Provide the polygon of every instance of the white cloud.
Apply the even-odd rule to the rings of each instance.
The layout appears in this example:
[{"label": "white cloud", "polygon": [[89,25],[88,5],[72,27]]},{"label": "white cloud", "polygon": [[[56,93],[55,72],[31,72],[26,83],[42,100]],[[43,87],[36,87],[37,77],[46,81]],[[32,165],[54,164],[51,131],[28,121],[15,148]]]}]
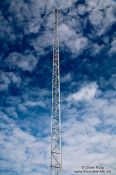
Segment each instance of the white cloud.
[{"label": "white cloud", "polygon": [[64,23],[65,24],[61,24],[59,27],[59,28],[61,39],[61,40],[65,41],[64,40],[68,41],[67,40],[72,38],[73,40],[76,34],[74,30],[69,26]]},{"label": "white cloud", "polygon": [[80,37],[82,36],[78,37],[77,38],[75,44],[75,49],[77,52],[78,53],[83,52],[88,46],[88,39],[85,37]]},{"label": "white cloud", "polygon": [[70,82],[72,78],[72,77],[71,73],[68,73],[68,74],[61,78],[61,82],[63,83]]},{"label": "white cloud", "polygon": [[[112,151],[108,144],[109,143],[116,139],[115,135],[105,134],[99,133],[101,132],[96,132],[96,131],[92,125],[88,125],[89,131],[86,128],[86,124],[85,126],[84,122],[80,122],[77,120],[76,120],[73,118],[68,121],[61,127],[65,129],[65,132],[63,132],[63,136],[63,140],[65,143],[63,147],[63,162],[64,170],[67,170],[69,175],[75,171],[73,170],[77,170],[81,169],[81,166],[88,165],[90,166],[95,165],[93,166],[98,165],[101,163],[105,168],[106,169],[110,168],[112,172],[112,175],[116,174],[115,173],[114,169],[112,169],[115,167],[115,155],[113,156],[111,156],[112,152],[114,153],[115,149],[114,145],[112,148]],[[88,131],[89,135],[87,133]],[[113,168],[112,168],[111,166],[113,166]],[[66,124],[69,123],[68,125]],[[92,132],[92,136],[91,134]]]},{"label": "white cloud", "polygon": [[88,100],[86,101],[90,100],[95,97],[97,90],[97,84],[96,83],[93,83],[89,84],[83,87],[78,91],[70,95],[69,94],[68,100],[73,100],[75,101]]},{"label": "white cloud", "polygon": [[43,108],[49,105],[49,98],[50,92],[48,90],[44,89],[37,88],[34,88],[30,89],[30,91],[24,94],[23,95],[23,102],[21,101],[20,103],[19,101],[17,105],[20,110],[25,111],[30,108],[32,107],[36,107],[36,106],[40,107],[44,107]]},{"label": "white cloud", "polygon": [[6,61],[9,66],[14,67],[16,67],[24,71],[30,71],[30,72],[34,70],[36,67],[38,61],[36,57],[31,54],[26,53],[26,54],[23,55],[16,52],[12,53],[11,53],[7,59]]},{"label": "white cloud", "polygon": [[3,15],[1,9],[0,12],[0,19],[1,23],[0,34],[0,38],[3,40],[5,40],[7,37],[8,41],[16,41],[16,37],[13,30],[11,26],[9,24],[7,19],[6,21],[6,19]]},{"label": "white cloud", "polygon": [[42,101],[26,101],[26,103],[24,103],[24,106],[29,107],[33,107],[38,106],[45,107],[47,105]]},{"label": "white cloud", "polygon": [[4,125],[5,123],[8,124],[12,124],[12,126],[14,122],[13,121],[13,120],[8,117],[8,115],[1,111],[0,110],[0,115],[1,125],[3,121],[3,124],[2,126],[6,126]]},{"label": "white cloud", "polygon": [[110,56],[115,55],[116,55],[116,38],[114,38],[111,44],[111,49],[110,47],[109,54]]},{"label": "white cloud", "polygon": [[82,16],[85,15],[86,12],[86,8],[85,3],[83,6],[82,4],[78,6],[78,14]]},{"label": "white cloud", "polygon": [[103,0],[105,1],[100,1],[99,4],[101,8],[101,9],[109,7],[110,5],[114,5],[114,2],[111,0]]},{"label": "white cloud", "polygon": [[[86,1],[86,3],[82,5],[78,5],[78,7],[74,9],[74,4],[78,1],[69,0],[71,1],[62,0],[61,2],[57,1],[50,0],[49,3],[45,0],[44,1],[40,0],[30,1],[28,4],[21,0],[21,1],[12,0],[12,1],[8,10],[12,15],[8,18],[10,22],[14,22],[17,28],[23,32],[15,33],[14,28],[5,20],[2,15],[1,20],[3,23],[1,33],[1,37],[6,37],[7,35],[7,40],[13,42],[17,40],[17,37],[22,43],[23,35],[29,35],[33,33],[37,33],[41,32],[41,27],[44,26],[44,33],[37,37],[29,39],[28,44],[34,48],[38,53],[38,55],[43,54],[47,54],[44,49],[52,45],[53,35],[53,10],[56,3],[57,7],[61,9],[60,11],[70,9],[67,15],[62,15],[59,11],[59,18],[60,24],[59,28],[61,32],[60,31],[60,35],[61,47],[65,46],[72,53],[78,55],[81,53],[91,45],[91,41],[83,35],[83,28],[87,23],[87,17],[83,18],[83,20],[77,15],[83,15],[89,12],[89,18],[91,23],[92,23],[95,30],[97,36],[104,35],[108,31],[115,22],[115,14],[114,16],[115,3],[111,0],[107,0],[101,1],[97,0],[93,1],[93,0]],[[92,46],[94,48],[94,42]],[[24,67],[21,64],[20,67]],[[92,52],[95,50],[93,49]],[[25,53],[24,56],[25,58]]]},{"label": "white cloud", "polygon": [[[49,166],[48,158],[49,154],[49,146],[45,146],[47,145],[51,145],[49,143],[49,138],[36,138],[30,134],[23,131],[15,125],[5,129],[7,131],[5,132],[1,132],[0,139],[1,137],[1,142],[3,145],[2,153],[1,156],[3,156],[3,159],[4,160],[5,157],[7,157],[7,162],[9,165],[10,170],[12,171],[12,169],[22,174],[32,174],[35,172],[35,174],[37,173],[41,174],[41,172],[47,173],[46,164]],[[3,161],[3,165],[2,164],[3,168],[6,167],[6,162]],[[7,135],[9,130],[10,130],[10,134],[9,136]],[[7,143],[6,141],[7,138]],[[44,150],[42,149],[45,148]]]},{"label": "white cloud", "polygon": [[18,115],[16,111],[15,107],[7,107],[5,110],[6,114],[7,114],[12,118],[18,118]]},{"label": "white cloud", "polygon": [[[75,170],[79,170],[84,165],[95,165],[95,166],[100,164],[104,165],[105,169],[111,169],[113,175],[115,175],[115,156],[116,136],[112,132],[108,130],[107,119],[115,123],[114,117],[115,115],[115,102],[114,98],[110,101],[106,98],[95,98],[94,96],[94,101],[88,101],[88,103],[85,107],[78,109],[78,106],[76,104],[71,107],[69,107],[67,103],[66,107],[65,112],[61,117],[66,119],[62,123],[62,129],[63,151],[63,171],[64,175],[69,175],[73,174]],[[8,155],[8,160],[7,164],[9,165],[10,169],[14,169],[21,174],[30,175],[38,173],[40,175],[46,174],[49,172],[50,146],[50,140],[49,135],[46,137],[35,137],[29,133],[20,129],[17,124],[12,124],[12,122],[5,119],[6,121],[11,123],[8,129],[4,123],[5,133],[3,130],[1,133],[1,142],[4,146],[3,147],[2,154],[4,157]],[[98,89],[96,83],[92,83],[89,89],[90,91],[94,86]],[[46,128],[50,131],[50,120],[46,124]],[[3,162],[2,165],[4,167],[6,166],[6,162]],[[68,103],[72,104],[72,101],[68,101]],[[45,129],[42,126],[44,125],[41,125],[41,129]],[[10,129],[10,134],[8,138],[8,134]],[[36,172],[32,171],[36,168]],[[89,86],[84,86],[87,87],[87,91]],[[7,118],[6,114],[4,118]],[[106,96],[110,96],[110,92],[109,95]],[[83,87],[80,91],[84,88]]]},{"label": "white cloud", "polygon": [[64,10],[71,7],[73,5],[74,1],[72,0],[67,1],[65,0],[60,1],[56,0],[50,0],[49,3],[50,9],[52,9],[56,8]]},{"label": "white cloud", "polygon": [[39,57],[42,53],[43,55],[48,53],[48,51],[44,52],[46,51],[44,49],[48,47],[52,47],[50,46],[54,43],[52,42],[53,40],[53,36],[51,32],[52,31],[46,30],[45,32],[40,35],[42,36],[40,36],[35,39],[31,39],[30,44],[35,50],[36,52],[37,50]]},{"label": "white cloud", "polygon": [[24,34],[37,33],[39,31],[41,24],[41,16],[40,16],[44,8],[45,4],[45,3],[46,2],[42,1],[38,3],[38,0],[33,1],[35,2],[30,3],[26,3],[23,1],[22,0],[17,2],[16,0],[13,0],[10,4],[9,12],[10,11],[12,12],[14,16],[13,15],[13,20],[15,20],[18,27],[22,27],[22,28],[24,32]]},{"label": "white cloud", "polygon": [[88,40],[87,38],[82,36],[82,35],[76,33],[74,29],[70,26],[66,24],[61,24],[59,28],[61,41],[62,47],[63,45],[68,48],[69,48],[72,53],[78,55],[83,52],[87,47],[88,49]]},{"label": "white cloud", "polygon": [[[100,1],[96,0],[94,1],[90,0],[86,2],[87,6],[87,11],[89,11],[89,18],[94,27],[96,31],[98,36],[103,35],[109,30],[113,23],[115,23],[115,11],[114,13],[115,9],[114,11],[116,4],[112,0],[108,0]],[[104,12],[105,9],[105,14]]]},{"label": "white cloud", "polygon": [[22,80],[21,80],[20,76],[12,72],[0,72],[0,81],[1,79],[0,89],[1,91],[6,90],[8,89],[9,85],[14,84],[17,86],[19,86],[20,85]]},{"label": "white cloud", "polygon": [[[116,102],[114,94],[111,98],[112,91],[111,93],[107,92],[104,94],[108,97],[106,98],[102,97],[98,97],[91,100],[87,101],[86,105],[82,104],[81,108],[76,102],[74,105],[73,101],[67,101],[70,105],[64,109],[62,118],[63,116],[66,120],[65,123],[62,123],[62,127],[63,135],[62,133],[63,141],[63,162],[64,170],[67,170],[67,174],[72,174],[74,170],[81,170],[81,166],[88,165],[99,165],[100,163],[104,166],[106,170],[109,169],[111,170],[111,175],[115,175],[115,167],[116,159],[115,161],[116,152],[115,154],[116,140],[116,136],[114,132],[114,129],[116,121],[115,112],[116,114],[115,108]],[[66,173],[65,171],[64,174]]]}]

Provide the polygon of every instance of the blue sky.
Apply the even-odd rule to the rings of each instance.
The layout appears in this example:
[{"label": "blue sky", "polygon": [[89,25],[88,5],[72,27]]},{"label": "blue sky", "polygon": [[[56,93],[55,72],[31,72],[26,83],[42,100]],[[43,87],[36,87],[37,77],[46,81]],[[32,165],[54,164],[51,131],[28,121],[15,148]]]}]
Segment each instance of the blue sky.
[{"label": "blue sky", "polygon": [[1,0],[0,3],[0,122],[1,131],[0,136],[0,175],[49,175],[50,153],[50,123],[51,117],[52,63],[53,19],[53,10],[56,5],[60,9],[59,14],[60,59],[61,89],[61,106],[62,128],[63,170],[63,175],[72,175],[76,171],[81,170],[81,166],[95,166],[100,164],[104,166],[106,170],[111,170],[111,175],[115,175],[116,170],[115,166],[116,162],[116,81],[116,29],[116,14],[115,12],[116,4],[114,0],[72,0],[68,1],[64,0],[58,1],[48,0],[19,0]]}]

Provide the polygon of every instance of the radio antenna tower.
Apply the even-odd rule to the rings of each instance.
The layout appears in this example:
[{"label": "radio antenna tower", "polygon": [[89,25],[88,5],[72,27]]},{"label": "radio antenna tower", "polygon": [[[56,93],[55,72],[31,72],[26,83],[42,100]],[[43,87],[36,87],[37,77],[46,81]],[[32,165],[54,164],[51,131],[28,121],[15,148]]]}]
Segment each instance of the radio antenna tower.
[{"label": "radio antenna tower", "polygon": [[62,165],[62,159],[61,142],[61,124],[60,107],[60,79],[59,62],[59,44],[58,27],[58,11],[59,10],[55,9],[54,14],[55,19],[54,20],[54,30],[53,47],[53,62],[52,79],[52,111],[51,128],[51,156],[50,175],[61,175]]}]

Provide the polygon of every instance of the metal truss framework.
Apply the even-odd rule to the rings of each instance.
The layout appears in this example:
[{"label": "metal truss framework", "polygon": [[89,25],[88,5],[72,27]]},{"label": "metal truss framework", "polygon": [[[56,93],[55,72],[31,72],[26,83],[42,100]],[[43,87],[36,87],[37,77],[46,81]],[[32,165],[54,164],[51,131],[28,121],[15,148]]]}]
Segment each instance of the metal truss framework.
[{"label": "metal truss framework", "polygon": [[50,171],[50,175],[61,175],[62,165],[62,159],[61,142],[61,124],[60,107],[60,78],[59,61],[59,44],[58,27],[58,11],[59,10],[55,9],[54,14],[55,18],[54,23],[54,31],[53,48],[53,62],[52,79],[52,111],[51,128],[51,156]]}]

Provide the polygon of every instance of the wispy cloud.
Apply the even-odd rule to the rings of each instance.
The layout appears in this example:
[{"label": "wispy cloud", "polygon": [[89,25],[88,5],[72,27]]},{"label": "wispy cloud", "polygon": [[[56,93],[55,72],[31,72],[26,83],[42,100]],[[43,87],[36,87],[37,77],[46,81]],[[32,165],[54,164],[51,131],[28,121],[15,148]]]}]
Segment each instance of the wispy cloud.
[{"label": "wispy cloud", "polygon": [[[93,84],[96,88],[95,92],[92,98],[86,99],[87,94],[89,93],[83,93],[81,100],[84,98],[84,103],[78,103],[80,99],[81,98],[74,99],[67,102],[70,104],[67,104],[68,108],[63,110],[63,115],[65,119],[65,123],[62,124],[63,136],[63,158],[65,170],[70,174],[75,170],[81,170],[82,165],[83,166],[90,165],[97,165],[102,164],[105,168],[106,169],[111,169],[111,174],[114,175],[115,173],[115,141],[116,137],[113,128],[116,127],[112,124],[116,122],[115,111],[114,107],[116,102],[114,95],[111,99],[110,93],[108,91],[107,94],[107,98],[101,97],[100,98],[101,95],[98,89],[98,86],[95,86],[95,83]],[[83,87],[78,93],[82,91],[82,89],[87,89],[85,84],[85,88]],[[112,103],[110,106],[110,101],[112,98]],[[89,88],[90,92],[92,92],[91,88]],[[100,94],[96,96],[95,95],[95,94]],[[85,105],[85,100],[86,100],[86,104]],[[76,103],[73,102],[76,101]]]},{"label": "wispy cloud", "polygon": [[61,78],[61,83],[66,83],[71,81],[72,80],[72,76],[71,73],[68,73],[68,74]]},{"label": "wispy cloud", "polygon": [[38,61],[36,57],[33,55],[28,53],[28,52],[24,55],[14,52],[15,53],[11,53],[7,59],[6,63],[10,66],[8,67],[14,68],[12,67],[16,68],[15,67],[20,69],[24,71],[30,71],[30,72],[34,70],[36,66]]},{"label": "wispy cloud", "polygon": [[2,72],[1,70],[0,75],[0,81],[1,79],[0,90],[2,90],[3,91],[8,89],[8,88],[11,84],[15,84],[15,86],[20,86],[22,80],[21,79],[19,75],[12,72]]},{"label": "wispy cloud", "polygon": [[89,84],[83,87],[78,91],[70,95],[69,94],[68,100],[80,101],[84,100],[82,101],[87,100],[87,101],[93,99],[95,97],[97,90],[97,84],[96,83],[93,83]]},{"label": "wispy cloud", "polygon": [[[115,103],[116,103],[114,98],[112,98],[112,105],[109,105],[110,102],[109,99],[99,97],[98,99],[94,96],[91,100],[87,98],[87,102],[85,106],[80,108],[75,102],[75,104],[71,101],[68,101],[67,105],[71,106],[73,103],[73,107],[68,107],[64,114],[62,116],[62,131],[63,153],[63,170],[64,174],[68,174],[68,175],[72,174],[76,170],[81,169],[81,166],[90,165],[98,165],[102,164],[106,169],[111,169],[113,175],[115,174],[115,141],[116,137],[111,127],[110,133],[108,125],[109,125],[108,120],[115,122]],[[29,131],[22,130],[12,119],[10,121],[7,115],[3,114],[2,121],[6,121],[9,126],[8,129],[5,123],[2,122],[2,128],[5,128],[1,133],[1,142],[3,146],[2,153],[3,159],[4,161],[2,163],[3,167],[6,167],[6,162],[5,158],[6,156],[9,166],[11,172],[13,170],[23,174],[30,174],[37,173],[42,174],[43,172],[47,174],[49,170],[50,148],[50,134],[45,137],[35,136]],[[50,117],[45,124],[45,128],[44,129],[44,125],[41,125],[41,130],[48,128],[49,131],[50,125]],[[95,85],[97,84],[93,83],[94,87]],[[110,95],[106,95],[111,98]],[[8,133],[10,133],[9,138]],[[96,94],[98,90],[97,88]]]}]

